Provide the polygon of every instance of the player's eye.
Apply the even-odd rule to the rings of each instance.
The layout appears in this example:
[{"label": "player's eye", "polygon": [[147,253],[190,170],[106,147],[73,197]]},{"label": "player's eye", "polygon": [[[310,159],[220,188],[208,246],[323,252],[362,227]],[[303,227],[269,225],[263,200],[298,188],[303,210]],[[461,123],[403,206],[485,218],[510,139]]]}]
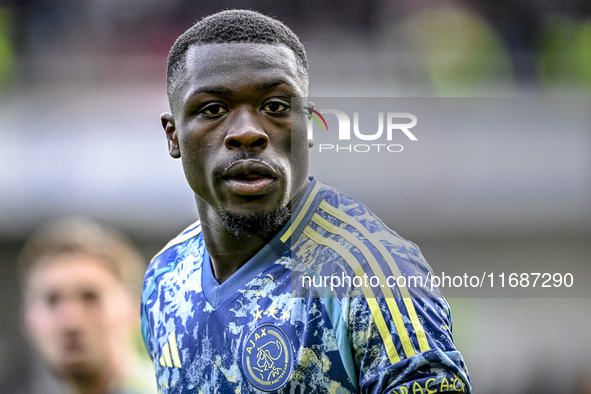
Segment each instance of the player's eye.
[{"label": "player's eye", "polygon": [[216,116],[229,112],[226,108],[221,105],[217,104],[213,104],[208,106],[207,106],[201,110],[201,114],[202,113],[209,116]]},{"label": "player's eye", "polygon": [[87,305],[95,304],[97,303],[99,299],[99,295],[94,291],[90,290],[85,290],[81,292],[80,297],[83,303]]},{"label": "player's eye", "polygon": [[52,293],[47,294],[45,298],[46,304],[51,307],[55,307],[58,303],[60,300],[60,296],[56,293],[52,292]]},{"label": "player's eye", "polygon": [[284,112],[288,110],[288,106],[280,102],[276,101],[272,101],[263,105],[262,109],[263,111],[267,111],[273,113],[280,113]]}]

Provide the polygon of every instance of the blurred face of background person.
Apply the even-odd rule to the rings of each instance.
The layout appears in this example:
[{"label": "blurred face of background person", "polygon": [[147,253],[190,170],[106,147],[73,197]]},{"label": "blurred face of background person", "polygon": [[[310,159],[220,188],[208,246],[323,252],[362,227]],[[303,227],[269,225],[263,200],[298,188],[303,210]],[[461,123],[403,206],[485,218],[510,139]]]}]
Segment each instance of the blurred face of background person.
[{"label": "blurred face of background person", "polygon": [[50,225],[33,238],[24,249],[21,264],[24,291],[23,318],[25,333],[45,365],[63,384],[78,393],[119,393],[129,373],[128,368],[132,365],[135,351],[133,336],[139,325],[139,297],[135,287],[140,286],[143,269],[140,257],[123,242],[94,223],[76,219],[67,219]]},{"label": "blurred face of background person", "polygon": [[61,376],[87,380],[103,379],[116,375],[120,367],[116,364],[124,362],[126,350],[120,345],[125,343],[131,330],[137,323],[137,308],[129,292],[120,281],[105,265],[98,257],[81,253],[70,253],[42,258],[30,272],[27,295],[25,302],[24,317],[26,332],[44,360],[53,372]]}]

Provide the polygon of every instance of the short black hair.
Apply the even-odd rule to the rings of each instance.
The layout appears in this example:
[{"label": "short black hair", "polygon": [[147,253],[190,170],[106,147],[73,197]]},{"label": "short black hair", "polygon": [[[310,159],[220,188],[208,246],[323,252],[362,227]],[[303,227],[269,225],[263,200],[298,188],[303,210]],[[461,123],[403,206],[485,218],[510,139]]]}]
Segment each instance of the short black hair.
[{"label": "short black hair", "polygon": [[292,50],[296,56],[298,65],[307,85],[308,73],[308,63],[304,47],[297,36],[286,26],[278,20],[250,10],[226,10],[203,18],[186,31],[176,40],[169,53],[167,67],[167,90],[169,102],[172,110],[172,95],[180,79],[180,75],[185,69],[185,61],[187,50],[193,45],[197,45],[221,43],[246,43],[283,45]]}]

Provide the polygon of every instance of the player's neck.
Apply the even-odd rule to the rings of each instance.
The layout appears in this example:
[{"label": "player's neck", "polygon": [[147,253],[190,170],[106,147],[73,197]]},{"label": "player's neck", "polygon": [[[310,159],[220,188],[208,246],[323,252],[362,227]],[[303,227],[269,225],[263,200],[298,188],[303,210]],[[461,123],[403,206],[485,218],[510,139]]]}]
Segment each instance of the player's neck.
[{"label": "player's neck", "polygon": [[[219,214],[208,204],[198,198],[196,198],[201,225],[206,248],[212,261],[213,272],[216,279],[219,283],[223,283],[261,250],[280,230],[287,221],[287,219],[273,231],[262,233],[256,233],[242,232],[238,237],[230,232],[222,220]],[[307,178],[306,181],[294,196],[288,208],[292,206],[296,207],[299,203],[310,181]]]},{"label": "player's neck", "polygon": [[280,228],[273,232],[265,234],[243,232],[238,238],[234,235],[222,224],[218,214],[212,209],[198,204],[198,208],[205,245],[212,262],[213,273],[218,282],[222,283],[231,276],[262,249],[274,236],[278,232]]}]

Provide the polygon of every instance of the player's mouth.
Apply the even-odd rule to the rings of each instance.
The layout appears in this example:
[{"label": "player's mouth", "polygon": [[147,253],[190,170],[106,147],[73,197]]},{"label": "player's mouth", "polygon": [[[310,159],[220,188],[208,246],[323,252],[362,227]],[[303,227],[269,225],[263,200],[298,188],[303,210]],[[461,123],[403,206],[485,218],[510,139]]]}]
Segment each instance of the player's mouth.
[{"label": "player's mouth", "polygon": [[259,161],[251,160],[240,160],[235,162],[223,173],[222,177],[227,183],[230,188],[236,193],[240,195],[253,196],[263,194],[266,190],[273,182],[277,177],[276,172],[268,165]]}]

